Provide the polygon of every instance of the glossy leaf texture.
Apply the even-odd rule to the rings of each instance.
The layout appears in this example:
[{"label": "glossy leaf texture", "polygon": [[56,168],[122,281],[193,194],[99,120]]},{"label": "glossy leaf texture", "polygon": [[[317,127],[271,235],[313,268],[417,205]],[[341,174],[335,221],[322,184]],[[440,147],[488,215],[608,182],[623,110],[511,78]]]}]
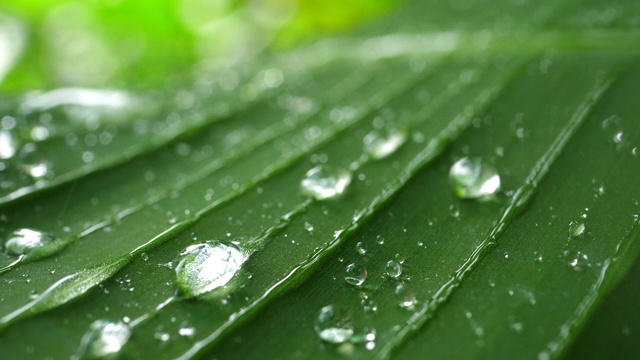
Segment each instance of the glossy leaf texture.
[{"label": "glossy leaf texture", "polygon": [[[628,286],[638,252],[640,191],[633,181],[640,176],[637,90],[640,86],[640,6],[633,1],[408,1],[349,34],[302,45],[282,53],[257,52],[235,68],[186,74],[163,89],[124,83],[118,90],[72,87],[6,94],[0,102],[1,211],[0,235],[5,243],[0,258],[0,347],[7,358],[319,358],[406,359],[421,358],[559,358],[585,355],[612,305],[608,294],[625,293],[619,312],[632,308],[632,297],[616,286]],[[622,337],[637,327],[637,321],[624,325]],[[624,351],[640,353],[637,344]]]}]

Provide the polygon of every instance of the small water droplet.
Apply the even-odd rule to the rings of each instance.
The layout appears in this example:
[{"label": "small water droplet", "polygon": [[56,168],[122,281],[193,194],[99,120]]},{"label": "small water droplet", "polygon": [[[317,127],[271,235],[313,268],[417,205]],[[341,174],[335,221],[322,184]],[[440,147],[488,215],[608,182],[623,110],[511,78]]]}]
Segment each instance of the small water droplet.
[{"label": "small water droplet", "polygon": [[314,230],[314,226],[308,222],[305,222],[304,225],[306,231],[309,232],[313,232]]},{"label": "small water droplet", "polygon": [[367,275],[367,270],[363,266],[352,263],[347,266],[345,272],[345,281],[349,284],[355,286],[361,286],[366,279]]},{"label": "small water droplet", "polygon": [[343,343],[349,341],[354,334],[354,331],[348,314],[343,310],[332,305],[329,305],[322,308],[316,320],[315,326],[315,330],[319,337],[324,341],[336,344]]},{"label": "small water droplet", "polygon": [[18,159],[20,168],[32,177],[38,179],[47,177],[50,173],[50,163],[38,149],[34,143],[30,143],[23,146],[18,153]]},{"label": "small water droplet", "polygon": [[195,334],[195,328],[191,327],[181,327],[178,332],[180,336],[192,338]]},{"label": "small water droplet", "polygon": [[387,262],[385,269],[385,274],[390,277],[393,278],[399,278],[403,271],[402,265],[394,260],[391,260]]},{"label": "small water droplet", "polygon": [[26,257],[35,259],[50,255],[60,250],[63,244],[58,238],[52,235],[35,230],[22,228],[12,232],[5,240],[3,245],[5,254],[17,256],[23,255]]},{"label": "small water droplet", "polygon": [[211,242],[206,242],[187,247],[180,255],[175,269],[177,277],[177,285],[186,295],[195,296],[208,292],[225,285],[229,282],[238,271],[246,259],[245,254],[235,246]]},{"label": "small water droplet", "polygon": [[356,252],[361,255],[365,255],[367,251],[366,244],[362,242],[358,242],[356,245]]},{"label": "small water droplet", "polygon": [[154,334],[154,337],[158,340],[162,342],[166,342],[170,340],[170,334],[166,332],[160,331],[159,331]]},{"label": "small water droplet", "polygon": [[472,158],[464,157],[453,164],[449,172],[449,179],[450,185],[456,196],[463,199],[473,199],[486,197],[495,194],[500,188],[501,183],[499,174],[494,167],[479,158]]},{"label": "small water droplet", "polygon": [[585,268],[591,266],[589,259],[587,255],[579,251],[575,251],[565,250],[562,255],[565,259],[567,264],[576,271],[581,271]]},{"label": "small water droplet", "polygon": [[519,321],[513,316],[512,315],[509,319],[509,328],[514,331],[518,333],[522,333],[524,331],[524,327],[523,323]]},{"label": "small water droplet", "polygon": [[584,236],[586,228],[584,223],[583,223],[576,221],[571,221],[568,228],[569,232],[569,236],[572,238],[580,238]]},{"label": "small water droplet", "polygon": [[89,329],[83,336],[78,354],[80,358],[103,358],[110,357],[118,353],[127,342],[131,335],[131,330],[129,326],[122,322],[112,322],[103,320],[99,320],[92,323]]},{"label": "small water droplet", "polygon": [[386,157],[393,153],[405,143],[407,139],[407,132],[392,128],[386,128],[383,130],[375,130],[365,136],[363,140],[365,152],[372,158],[378,160]]},{"label": "small water droplet", "polygon": [[453,204],[449,206],[448,211],[449,209],[449,214],[452,218],[457,219],[460,217],[460,211],[458,207],[454,204]]},{"label": "small water droplet", "polygon": [[321,165],[311,169],[306,173],[306,177],[301,182],[302,193],[318,200],[323,200],[337,197],[344,193],[344,192],[351,181],[351,175],[348,171],[340,169],[334,169]]},{"label": "small water droplet", "polygon": [[544,259],[543,255],[542,255],[536,251],[533,255],[534,255],[534,261],[538,262],[540,263],[544,261]]},{"label": "small water droplet", "polygon": [[598,180],[594,178],[593,180],[592,178],[592,183],[595,196],[596,197],[600,197],[605,194],[605,188],[603,184]]}]

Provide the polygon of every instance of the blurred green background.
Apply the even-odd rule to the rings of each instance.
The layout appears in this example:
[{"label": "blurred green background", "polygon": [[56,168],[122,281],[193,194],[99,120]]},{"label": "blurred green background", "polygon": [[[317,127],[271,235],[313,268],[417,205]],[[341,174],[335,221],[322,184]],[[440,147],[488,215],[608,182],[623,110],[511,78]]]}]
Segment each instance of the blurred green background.
[{"label": "blurred green background", "polygon": [[397,0],[353,0],[341,1],[317,0],[173,0],[10,0],[0,4],[0,89],[11,91],[62,86],[110,86],[134,88],[152,88],[182,81],[188,76],[247,61],[264,52],[281,51],[319,36],[343,31],[390,8]]}]

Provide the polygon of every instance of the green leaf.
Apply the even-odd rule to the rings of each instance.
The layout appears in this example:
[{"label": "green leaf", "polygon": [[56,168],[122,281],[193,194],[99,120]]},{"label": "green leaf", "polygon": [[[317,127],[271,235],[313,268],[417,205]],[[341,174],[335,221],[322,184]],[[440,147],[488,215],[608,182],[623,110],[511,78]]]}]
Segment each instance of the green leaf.
[{"label": "green leaf", "polygon": [[[124,91],[63,88],[5,96],[0,104],[3,154],[2,181],[0,235],[6,240],[16,229],[34,229],[55,238],[54,245],[37,249],[42,256],[20,256],[8,246],[0,256],[0,321],[5,357],[16,358],[115,356],[126,358],[336,358],[346,355],[361,358],[486,358],[579,356],[590,335],[609,303],[599,306],[632,266],[640,250],[637,243],[640,192],[630,179],[638,178],[639,106],[635,99],[640,80],[638,53],[640,6],[629,0],[612,5],[603,1],[479,2],[409,2],[347,36],[326,39],[277,54],[257,53],[230,70],[200,69],[195,74],[209,80],[191,85],[192,74],[182,73],[166,89],[154,90],[155,79],[141,87],[125,82]],[[479,199],[469,199],[450,176],[452,165],[464,157],[501,176]],[[99,331],[113,331],[101,340]]]}]

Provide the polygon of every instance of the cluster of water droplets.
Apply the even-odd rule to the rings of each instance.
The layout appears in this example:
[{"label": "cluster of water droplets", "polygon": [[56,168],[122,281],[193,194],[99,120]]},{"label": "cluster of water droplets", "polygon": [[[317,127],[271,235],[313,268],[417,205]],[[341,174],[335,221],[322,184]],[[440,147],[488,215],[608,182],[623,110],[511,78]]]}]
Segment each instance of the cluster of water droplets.
[{"label": "cluster of water droplets", "polygon": [[54,175],[52,169],[52,164],[48,156],[39,149],[38,145],[26,136],[20,136],[21,132],[19,128],[23,126],[13,117],[5,116],[0,121],[0,173],[2,179],[0,182],[0,189],[11,189],[38,181],[49,179]]}]

